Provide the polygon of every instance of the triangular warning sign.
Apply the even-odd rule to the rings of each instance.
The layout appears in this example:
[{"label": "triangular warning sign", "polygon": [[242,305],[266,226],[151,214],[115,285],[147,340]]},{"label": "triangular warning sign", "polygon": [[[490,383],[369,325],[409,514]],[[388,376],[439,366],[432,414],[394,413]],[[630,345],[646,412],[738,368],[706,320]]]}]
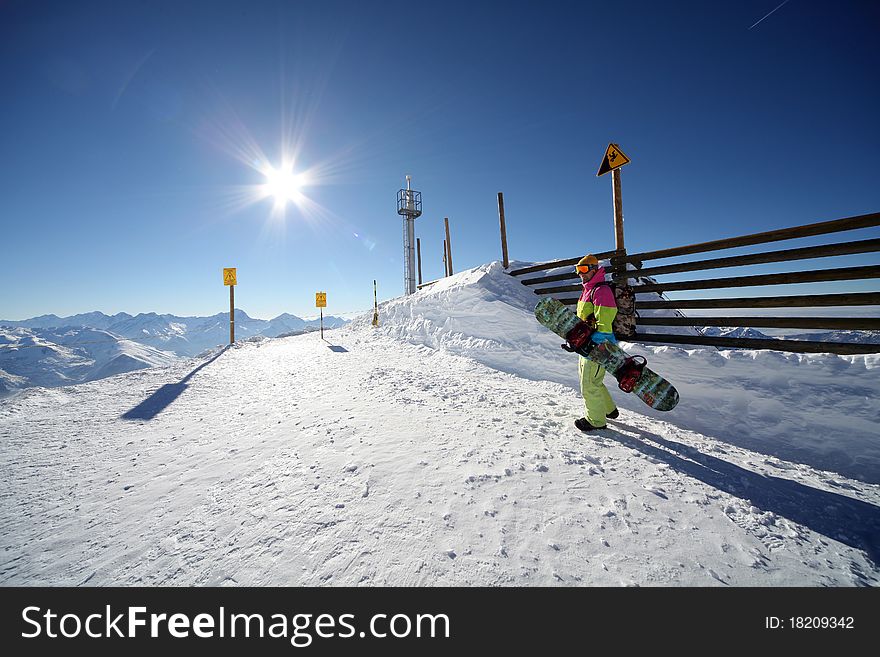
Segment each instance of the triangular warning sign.
[{"label": "triangular warning sign", "polygon": [[604,158],[597,173],[597,177],[605,174],[630,162],[630,160],[620,149],[618,145],[610,143],[606,150]]}]

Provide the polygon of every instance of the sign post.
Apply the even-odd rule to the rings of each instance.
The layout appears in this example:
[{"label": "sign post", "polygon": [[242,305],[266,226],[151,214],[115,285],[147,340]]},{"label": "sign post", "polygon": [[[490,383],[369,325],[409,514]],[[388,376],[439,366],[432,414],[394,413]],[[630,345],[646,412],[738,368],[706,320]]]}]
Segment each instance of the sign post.
[{"label": "sign post", "polygon": [[377,328],[379,324],[378,314],[377,297],[377,293],[376,280],[374,280],[374,313],[372,321],[372,325]]},{"label": "sign post", "polygon": [[625,250],[624,239],[621,184],[620,172],[619,168],[631,161],[622,151],[616,143],[610,143],[607,148],[603,160],[597,173],[597,177],[612,171],[613,201],[615,229],[615,249],[620,250]]},{"label": "sign post", "polygon": [[234,335],[234,288],[237,283],[237,277],[236,268],[224,268],[223,273],[224,285],[229,286],[230,292],[230,344],[233,344],[235,339]]},{"label": "sign post", "polygon": [[323,341],[323,308],[326,307],[326,292],[316,292],[316,307],[320,307],[320,332],[321,338]]},{"label": "sign post", "polygon": [[612,171],[613,199],[615,234],[615,249],[620,250],[625,250],[623,223],[621,180],[621,176],[619,168]]}]

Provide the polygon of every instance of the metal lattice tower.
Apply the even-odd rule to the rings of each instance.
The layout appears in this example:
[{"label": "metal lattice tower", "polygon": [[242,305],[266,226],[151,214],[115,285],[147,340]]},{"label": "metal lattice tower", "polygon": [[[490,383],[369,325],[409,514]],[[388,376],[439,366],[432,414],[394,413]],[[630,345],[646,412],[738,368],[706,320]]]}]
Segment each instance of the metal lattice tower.
[{"label": "metal lattice tower", "polygon": [[414,220],[422,214],[421,193],[411,189],[411,176],[407,174],[406,179],[407,187],[398,191],[398,214],[403,217],[404,263],[404,294],[408,295],[417,292],[415,277],[416,268],[414,251],[415,247],[415,239]]}]

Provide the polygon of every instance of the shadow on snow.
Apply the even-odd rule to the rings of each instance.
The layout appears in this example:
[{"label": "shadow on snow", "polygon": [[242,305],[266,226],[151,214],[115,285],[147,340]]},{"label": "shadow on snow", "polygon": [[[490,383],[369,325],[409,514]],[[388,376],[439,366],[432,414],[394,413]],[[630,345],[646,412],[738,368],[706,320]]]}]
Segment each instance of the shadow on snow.
[{"label": "shadow on snow", "polygon": [[211,358],[197,367],[177,383],[163,385],[145,400],[121,416],[122,419],[131,420],[151,420],[178,398],[187,387],[187,383],[195,374],[218,358],[228,350],[229,344]]},{"label": "shadow on snow", "polygon": [[[718,489],[747,500],[762,510],[771,512],[804,526],[824,536],[865,552],[875,565],[880,566],[880,507],[840,494],[814,488],[791,480],[760,474],[715,457],[704,454],[697,449],[624,424],[624,426],[641,434],[641,440],[616,432],[610,437],[623,445],[666,463],[678,471]],[[666,449],[647,444],[644,440],[655,443]]]}]

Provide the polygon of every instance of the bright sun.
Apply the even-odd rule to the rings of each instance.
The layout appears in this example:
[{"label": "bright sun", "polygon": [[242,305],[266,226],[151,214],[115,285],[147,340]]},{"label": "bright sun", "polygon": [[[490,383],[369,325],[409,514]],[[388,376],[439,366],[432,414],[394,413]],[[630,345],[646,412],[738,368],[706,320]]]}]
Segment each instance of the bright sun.
[{"label": "bright sun", "polygon": [[279,170],[267,165],[262,172],[266,178],[266,182],[262,189],[266,197],[274,197],[276,204],[283,206],[289,201],[297,203],[302,199],[301,189],[305,181],[302,174],[293,174],[292,166],[286,165]]}]

